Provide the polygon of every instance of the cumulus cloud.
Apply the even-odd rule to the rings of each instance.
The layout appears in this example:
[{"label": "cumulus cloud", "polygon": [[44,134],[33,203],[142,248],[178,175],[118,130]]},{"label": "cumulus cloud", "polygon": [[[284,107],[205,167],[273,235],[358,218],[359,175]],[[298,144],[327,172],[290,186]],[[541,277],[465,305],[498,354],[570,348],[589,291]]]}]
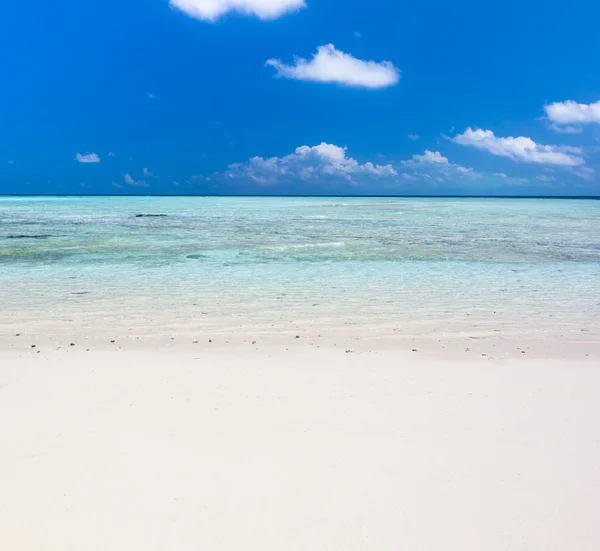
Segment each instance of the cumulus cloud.
[{"label": "cumulus cloud", "polygon": [[429,150],[425,150],[425,153],[422,155],[415,154],[410,161],[405,161],[404,164],[442,164],[449,165],[449,160],[438,152],[433,152]]},{"label": "cumulus cloud", "polygon": [[[339,185],[343,184],[364,186],[368,189],[379,188],[393,192],[408,186],[413,191],[423,184],[425,192],[439,185],[449,186],[454,189],[461,189],[461,186],[484,186],[521,185],[529,182],[529,180],[500,173],[491,174],[453,163],[438,151],[425,150],[422,154],[413,155],[410,159],[396,163],[376,164],[372,162],[362,163],[348,155],[347,149],[333,144],[323,143],[313,146],[299,146],[293,153],[280,157],[253,157],[248,162],[232,164],[225,173],[215,173],[210,180],[229,179],[238,182],[252,182],[265,186],[295,183]],[[209,180],[201,177],[194,177],[193,180]]]},{"label": "cumulus cloud", "polygon": [[548,119],[557,125],[563,125],[580,124],[595,123],[600,124],[600,101],[590,104],[583,104],[570,100],[563,102],[557,102],[544,106]]},{"label": "cumulus cloud", "polygon": [[491,130],[474,129],[468,128],[464,133],[451,138],[453,142],[487,151],[495,155],[507,157],[517,161],[540,164],[556,165],[570,167],[581,165],[585,162],[581,156],[581,148],[564,146],[545,145],[539,144],[527,137],[510,137],[504,138],[496,137]]},{"label": "cumulus cloud", "polygon": [[136,180],[128,173],[123,176],[125,177],[124,178],[125,184],[132,186],[139,187],[149,187],[148,183],[142,180]]},{"label": "cumulus cloud", "polygon": [[281,157],[264,158],[259,156],[251,158],[247,163],[233,164],[224,175],[229,178],[245,178],[264,185],[274,184],[282,181],[297,180],[324,180],[335,179],[353,182],[357,176],[378,178],[396,176],[397,172],[390,164],[380,165],[369,162],[361,164],[356,160],[348,156],[346,148],[324,143],[314,146],[300,146],[291,154]]},{"label": "cumulus cloud", "polygon": [[335,48],[333,43],[318,47],[316,54],[309,60],[295,56],[294,64],[288,65],[277,59],[269,59],[265,64],[275,68],[277,76],[291,79],[341,84],[346,86],[372,89],[389,87],[397,83],[400,78],[400,72],[391,62],[385,61],[380,62],[360,60]]},{"label": "cumulus cloud", "polygon": [[214,21],[225,14],[231,12],[236,12],[245,15],[254,16],[264,20],[270,20],[275,19],[287,13],[301,9],[306,5],[305,0],[170,0],[170,5],[192,17],[203,20],[210,21]]},{"label": "cumulus cloud", "polygon": [[87,154],[83,154],[77,153],[75,159],[77,161],[80,163],[99,163],[100,161],[100,157],[95,153],[86,153]]}]

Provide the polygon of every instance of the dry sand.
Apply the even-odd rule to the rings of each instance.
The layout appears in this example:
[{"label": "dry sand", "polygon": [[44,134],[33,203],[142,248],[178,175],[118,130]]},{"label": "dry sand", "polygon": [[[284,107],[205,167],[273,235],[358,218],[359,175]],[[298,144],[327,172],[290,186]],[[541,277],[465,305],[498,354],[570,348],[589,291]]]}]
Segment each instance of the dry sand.
[{"label": "dry sand", "polygon": [[115,349],[119,342],[86,352],[82,344],[40,351],[6,340],[0,354],[0,549],[10,551],[168,551],[516,551],[597,551],[600,547],[600,365],[597,345],[577,358],[544,353],[495,354],[503,360],[465,353],[463,341],[448,355],[383,346],[378,350],[301,344],[229,346],[134,346]]}]

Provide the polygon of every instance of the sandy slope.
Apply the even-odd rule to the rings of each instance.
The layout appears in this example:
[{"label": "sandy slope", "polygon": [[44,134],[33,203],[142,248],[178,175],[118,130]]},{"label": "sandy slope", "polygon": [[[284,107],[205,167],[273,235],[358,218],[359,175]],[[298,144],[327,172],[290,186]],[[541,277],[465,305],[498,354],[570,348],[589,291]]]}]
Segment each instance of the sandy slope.
[{"label": "sandy slope", "polygon": [[432,356],[394,351],[351,353],[326,347],[262,348],[258,351],[218,348],[157,350],[142,348],[117,351],[62,350],[38,354],[4,349],[0,354],[0,549],[14,551],[176,550],[251,551],[496,551],[517,550],[596,551],[600,541],[600,422],[600,365],[590,359],[443,360]]}]

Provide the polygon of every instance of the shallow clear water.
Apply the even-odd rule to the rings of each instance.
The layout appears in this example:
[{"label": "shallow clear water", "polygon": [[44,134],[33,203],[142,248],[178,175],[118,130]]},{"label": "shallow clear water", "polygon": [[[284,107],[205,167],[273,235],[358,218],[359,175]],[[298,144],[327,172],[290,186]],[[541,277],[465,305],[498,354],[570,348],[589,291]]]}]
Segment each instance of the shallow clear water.
[{"label": "shallow clear water", "polygon": [[40,328],[69,323],[89,328],[113,327],[195,330],[279,331],[298,328],[344,329],[370,335],[493,332],[598,331],[600,319],[600,200],[496,199],[262,198],[4,197],[0,199],[0,304],[3,327],[25,322]]}]

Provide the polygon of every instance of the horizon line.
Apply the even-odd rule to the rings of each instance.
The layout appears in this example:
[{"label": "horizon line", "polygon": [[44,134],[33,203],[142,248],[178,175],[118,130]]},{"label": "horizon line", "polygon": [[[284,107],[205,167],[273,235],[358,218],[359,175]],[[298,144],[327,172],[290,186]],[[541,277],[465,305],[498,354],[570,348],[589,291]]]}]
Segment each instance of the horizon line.
[{"label": "horizon line", "polygon": [[124,197],[142,197],[146,198],[157,197],[175,197],[230,198],[433,198],[496,199],[569,199],[592,200],[600,200],[600,195],[480,195],[482,194],[471,195],[349,195],[328,194],[324,195],[302,194],[288,194],[284,195],[278,194],[205,194],[150,194],[146,195],[140,194],[80,194],[34,193],[30,194],[24,193],[0,193],[0,197],[74,197],[78,198],[93,197],[109,197],[113,198]]}]

